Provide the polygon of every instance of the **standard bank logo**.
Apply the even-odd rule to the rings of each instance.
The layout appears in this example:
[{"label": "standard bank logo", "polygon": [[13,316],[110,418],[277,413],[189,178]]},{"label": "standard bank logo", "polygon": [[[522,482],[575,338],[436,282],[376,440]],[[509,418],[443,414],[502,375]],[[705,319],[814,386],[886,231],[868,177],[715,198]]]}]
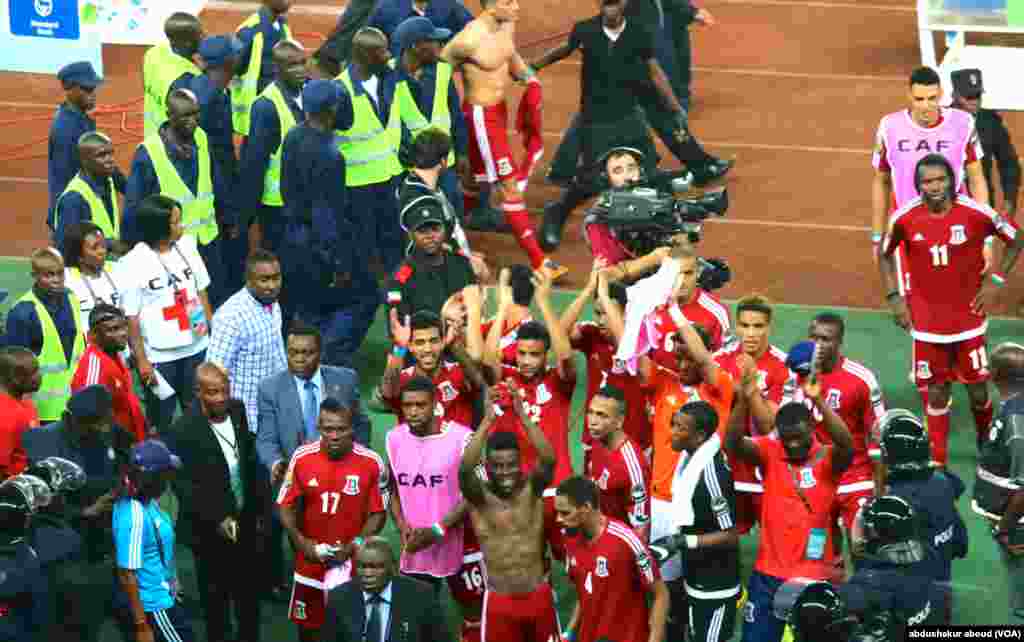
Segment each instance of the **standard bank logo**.
[{"label": "standard bank logo", "polygon": [[54,6],[53,5],[53,0],[34,0],[34,7],[36,12],[40,17],[47,18],[53,13]]}]

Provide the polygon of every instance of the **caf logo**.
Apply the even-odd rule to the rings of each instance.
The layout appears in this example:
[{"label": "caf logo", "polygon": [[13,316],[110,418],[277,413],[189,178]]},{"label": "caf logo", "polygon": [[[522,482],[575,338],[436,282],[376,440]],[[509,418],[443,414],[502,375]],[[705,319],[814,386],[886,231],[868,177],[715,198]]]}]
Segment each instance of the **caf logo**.
[{"label": "caf logo", "polygon": [[359,484],[359,475],[346,475],[346,482],[343,491],[346,495],[354,496],[358,495],[360,491]]},{"label": "caf logo", "polygon": [[34,7],[37,14],[41,17],[45,18],[50,16],[53,11],[53,0],[34,0]]}]

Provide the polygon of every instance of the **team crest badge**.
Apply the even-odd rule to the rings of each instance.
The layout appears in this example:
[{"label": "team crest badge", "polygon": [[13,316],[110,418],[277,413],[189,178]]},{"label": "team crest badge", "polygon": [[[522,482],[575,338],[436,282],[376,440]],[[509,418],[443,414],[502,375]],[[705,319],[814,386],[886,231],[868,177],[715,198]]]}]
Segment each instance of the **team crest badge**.
[{"label": "team crest badge", "polygon": [[758,388],[763,392],[763,391],[767,390],[768,385],[767,381],[767,377],[768,373],[762,370],[758,370],[757,373]]},{"label": "team crest badge", "polygon": [[446,403],[453,401],[457,397],[458,393],[450,381],[444,381],[439,386],[442,396],[442,401]]},{"label": "team crest badge", "polygon": [[595,574],[599,577],[608,577],[609,575],[607,559],[602,556],[598,556],[596,562],[596,567]]},{"label": "team crest badge", "polygon": [[543,404],[552,399],[552,396],[543,382],[536,388],[536,404]]},{"label": "team crest badge", "polygon": [[816,486],[816,480],[814,476],[813,469],[809,467],[805,467],[800,469],[800,489],[808,489]]},{"label": "team crest badge", "polygon": [[307,620],[306,609],[306,605],[304,601],[295,600],[294,612],[294,616],[296,620]]},{"label": "team crest badge", "polygon": [[828,406],[834,410],[838,410],[840,408],[841,398],[841,390],[833,389],[829,389],[826,399]]},{"label": "team crest badge", "polygon": [[950,237],[949,242],[953,245],[961,245],[967,241],[967,237],[965,227],[964,225],[952,225],[950,228]]},{"label": "team crest badge", "polygon": [[601,490],[607,490],[608,480],[609,482],[609,472],[606,468],[596,482],[598,486]]},{"label": "team crest badge", "polygon": [[923,380],[931,379],[932,375],[930,371],[930,364],[926,361],[918,361],[916,365],[916,377],[919,379],[925,379]]},{"label": "team crest badge", "polygon": [[354,496],[358,495],[360,491],[359,480],[359,475],[347,475],[345,485],[342,492],[347,495]]}]

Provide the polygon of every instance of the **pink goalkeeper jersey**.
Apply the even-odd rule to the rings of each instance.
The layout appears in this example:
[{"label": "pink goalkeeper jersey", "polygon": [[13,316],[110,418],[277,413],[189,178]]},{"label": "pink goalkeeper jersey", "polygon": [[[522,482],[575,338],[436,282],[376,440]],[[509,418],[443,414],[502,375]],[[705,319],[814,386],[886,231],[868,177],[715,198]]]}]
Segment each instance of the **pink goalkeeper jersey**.
[{"label": "pink goalkeeper jersey", "polygon": [[942,108],[940,112],[940,120],[934,127],[926,128],[914,123],[907,109],[885,115],[882,119],[877,133],[872,162],[875,169],[891,172],[894,202],[892,209],[897,209],[918,196],[914,175],[917,162],[930,153],[942,154],[951,164],[955,173],[957,191],[966,194],[965,177],[965,166],[982,158],[983,154],[976,130],[974,118],[968,112],[957,109]]},{"label": "pink goalkeeper jersey", "polygon": [[[424,437],[414,436],[405,422],[397,426],[386,435],[386,447],[391,470],[401,504],[403,515],[410,528],[429,528],[433,523],[441,521],[462,499],[458,478],[458,471],[464,449],[471,435],[470,428],[454,422],[441,421],[441,433]],[[402,551],[399,569],[404,573],[416,573],[439,577],[454,575],[463,565],[463,527],[460,525],[449,530],[439,543],[413,554]]]}]

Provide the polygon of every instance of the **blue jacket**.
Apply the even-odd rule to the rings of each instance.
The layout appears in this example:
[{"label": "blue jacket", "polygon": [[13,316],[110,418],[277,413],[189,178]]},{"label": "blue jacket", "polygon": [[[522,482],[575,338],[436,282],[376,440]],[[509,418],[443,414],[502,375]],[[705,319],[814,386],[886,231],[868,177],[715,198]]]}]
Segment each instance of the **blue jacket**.
[{"label": "blue jacket", "polygon": [[10,545],[9,550],[0,554],[0,606],[5,610],[0,620],[0,639],[21,642],[33,642],[46,640],[56,617],[48,576],[43,570],[38,556],[26,543]]},{"label": "blue jacket", "polygon": [[[231,98],[229,91],[215,86],[206,74],[195,76],[183,75],[171,88],[187,88],[195,94],[200,108],[199,125],[207,135],[210,147],[215,160],[220,161],[224,170],[234,172],[234,138]],[[229,166],[224,164],[230,162]]]},{"label": "blue jacket", "polygon": [[[435,96],[437,65],[433,64],[423,68],[421,78],[417,80],[403,70],[398,71],[399,80],[404,80],[407,84],[414,99],[421,112],[429,121],[433,114],[433,104]],[[454,152],[458,156],[465,156],[468,149],[468,133],[460,102],[460,95],[455,87],[454,74],[449,83],[448,94],[448,108],[451,121],[451,132]]]},{"label": "blue jacket", "polygon": [[868,567],[860,567],[846,583],[837,587],[849,611],[863,621],[870,616],[888,612],[892,615],[888,635],[884,640],[902,640],[907,627],[911,625],[926,625],[937,624],[942,620],[944,607],[944,596],[940,587],[929,574],[925,562],[907,565],[874,562]]},{"label": "blue jacket", "polygon": [[[413,0],[381,0],[369,18],[368,25],[378,28],[386,34],[391,42],[392,54],[396,57],[400,55],[398,44],[392,37],[399,24],[407,18],[421,15],[413,10]],[[424,16],[431,20],[435,27],[449,29],[453,35],[458,33],[470,22],[474,19],[472,14],[457,0],[429,0]]]},{"label": "blue jacket", "polygon": [[96,130],[96,123],[90,116],[65,102],[58,107],[50,129],[48,141],[48,181],[49,199],[47,223],[52,230],[53,224],[53,213],[57,199],[80,168],[80,164],[77,150],[78,140],[82,134]]},{"label": "blue jacket", "polygon": [[956,502],[965,490],[964,484],[955,474],[948,472],[937,472],[925,478],[903,479],[889,475],[889,494],[901,497],[909,502],[922,520],[925,534],[931,551],[927,561],[933,577],[938,581],[947,582],[951,580],[952,560],[966,557],[968,549],[968,533],[965,523],[956,508]]},{"label": "blue jacket", "polygon": [[[83,197],[75,191],[66,195],[60,201],[53,220],[56,224],[53,235],[53,240],[56,246],[61,252],[65,254],[64,239],[67,228],[72,225],[92,220],[92,215],[90,207]],[[102,181],[98,182],[83,173],[82,178],[100,197],[108,212],[113,212],[113,199],[117,195],[110,193],[108,181]],[[115,191],[123,194],[126,188],[127,180],[123,175],[118,172],[113,177]]]},{"label": "blue jacket", "polygon": [[[33,304],[29,302],[19,302],[8,312],[6,322],[6,346],[20,346],[28,349],[38,356],[43,347],[43,334],[41,322]],[[60,336],[66,359],[72,354],[75,337],[77,332],[70,298],[66,295],[58,302],[53,302],[37,290],[36,294],[49,313]]]},{"label": "blue jacket", "polygon": [[258,12],[260,16],[260,22],[257,26],[243,28],[236,33],[237,38],[242,42],[243,46],[236,69],[239,75],[243,74],[248,68],[251,56],[254,37],[258,31],[265,35],[261,58],[260,77],[259,77],[257,93],[262,92],[264,88],[274,80],[274,68],[272,56],[272,49],[283,37],[283,25],[287,23],[287,16],[282,16],[275,21],[272,13],[265,7],[261,7]]}]

